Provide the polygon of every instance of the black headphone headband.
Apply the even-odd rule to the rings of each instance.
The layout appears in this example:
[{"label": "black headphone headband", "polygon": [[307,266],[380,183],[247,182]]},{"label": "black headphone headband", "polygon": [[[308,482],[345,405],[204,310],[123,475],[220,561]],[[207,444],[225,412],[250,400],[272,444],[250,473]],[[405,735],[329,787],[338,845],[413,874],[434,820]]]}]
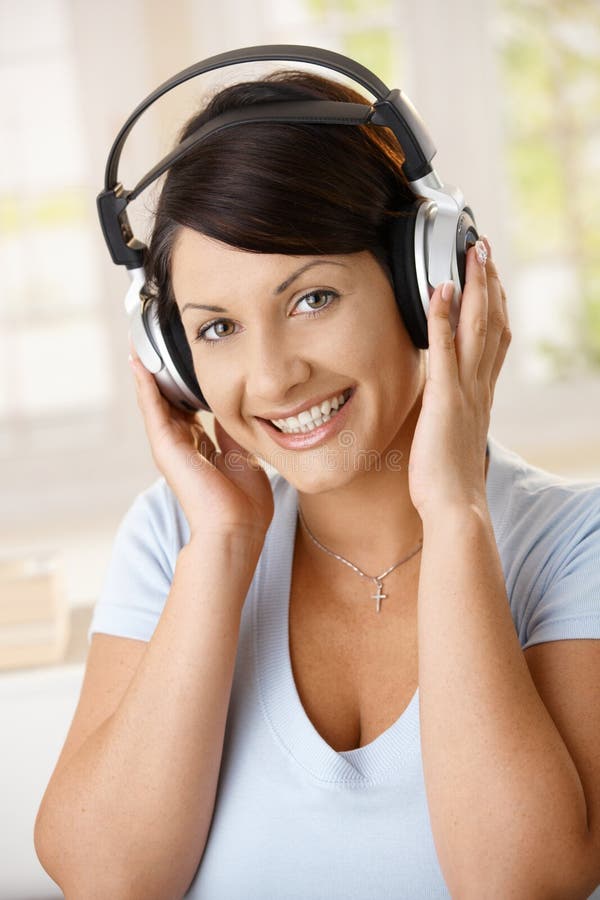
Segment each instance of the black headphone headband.
[{"label": "black headphone headband", "polygon": [[[432,172],[431,161],[437,150],[424,123],[409,99],[397,89],[390,91],[380,79],[359,63],[340,54],[308,46],[284,45],[267,45],[241,49],[217,55],[185,69],[162,84],[138,105],[119,132],[110,151],[105,172],[105,188],[96,199],[103,233],[113,261],[130,269],[143,266],[144,245],[134,238],[126,213],[127,205],[197,144],[218,131],[236,125],[254,122],[283,122],[353,125],[368,124],[390,128],[402,147],[405,157],[403,172],[409,182],[414,182]],[[140,180],[133,190],[127,192],[118,181],[118,164],[126,139],[138,118],[160,97],[182,83],[201,74],[229,65],[269,60],[280,60],[310,63],[334,70],[349,77],[372,93],[377,99],[373,106],[335,101],[294,101],[283,103],[276,102],[230,111],[210,121],[163,158]]]},{"label": "black headphone headband", "polygon": [[265,103],[228,111],[210,120],[177,146],[148,172],[127,195],[129,203],[135,199],[141,192],[179,160],[185,157],[192,148],[203,141],[212,134],[235,125],[254,123],[303,123],[353,125],[367,124],[372,116],[373,108],[363,104],[334,101],[292,101]]}]

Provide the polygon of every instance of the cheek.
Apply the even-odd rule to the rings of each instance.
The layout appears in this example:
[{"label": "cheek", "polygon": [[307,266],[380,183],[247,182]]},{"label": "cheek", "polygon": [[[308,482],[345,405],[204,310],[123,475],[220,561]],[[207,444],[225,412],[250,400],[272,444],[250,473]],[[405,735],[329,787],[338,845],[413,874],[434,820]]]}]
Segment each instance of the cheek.
[{"label": "cheek", "polygon": [[352,315],[340,320],[337,328],[328,334],[328,345],[332,360],[342,361],[350,373],[354,369],[358,371],[376,364],[378,369],[384,352],[384,358],[388,358],[390,348],[394,341],[398,341],[398,326],[396,321],[384,311],[379,311],[366,305]]},{"label": "cheek", "polygon": [[353,343],[355,365],[369,366],[386,381],[401,384],[411,380],[411,373],[420,367],[420,352],[413,344],[395,306],[392,310],[386,309],[382,315],[372,316],[362,329],[361,340],[357,341],[355,336]]},{"label": "cheek", "polygon": [[194,357],[194,373],[202,392],[212,411],[219,420],[226,420],[232,416],[232,412],[236,407],[236,393],[231,366],[224,369],[216,359],[213,363],[205,358],[200,363]]},{"label": "cheek", "polygon": [[381,414],[385,420],[397,421],[403,420],[423,390],[426,376],[425,361],[425,351],[415,347],[402,322],[398,320],[395,325],[391,324],[386,333],[382,334],[376,349],[373,367],[377,373],[382,404]]}]

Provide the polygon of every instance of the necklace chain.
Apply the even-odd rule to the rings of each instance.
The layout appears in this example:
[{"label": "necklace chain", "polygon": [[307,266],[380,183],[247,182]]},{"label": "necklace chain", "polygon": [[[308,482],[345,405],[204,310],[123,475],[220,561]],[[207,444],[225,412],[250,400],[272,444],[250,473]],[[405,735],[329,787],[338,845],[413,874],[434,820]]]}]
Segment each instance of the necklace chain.
[{"label": "necklace chain", "polygon": [[380,613],[381,600],[388,597],[382,593],[383,587],[382,580],[400,565],[406,562],[418,553],[422,546],[422,540],[420,540],[416,548],[406,556],[377,576],[371,576],[365,573],[358,567],[342,556],[330,550],[318,541],[307,524],[299,506],[298,509],[298,515],[311,540],[323,551],[351,568],[362,577],[374,582],[377,588],[377,594],[370,597],[377,600],[377,612]]}]

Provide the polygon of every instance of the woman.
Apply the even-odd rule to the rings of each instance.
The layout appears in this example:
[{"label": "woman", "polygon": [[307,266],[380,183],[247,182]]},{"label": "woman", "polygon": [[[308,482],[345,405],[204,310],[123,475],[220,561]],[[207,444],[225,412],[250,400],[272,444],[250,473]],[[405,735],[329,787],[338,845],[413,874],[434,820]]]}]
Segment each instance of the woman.
[{"label": "woman", "polygon": [[[148,284],[165,319],[176,307],[189,344],[195,376],[214,415],[218,450],[192,414],[174,409],[133,353],[136,393],[154,460],[163,476],[136,499],[120,528],[103,592],[95,611],[86,675],[78,709],[36,821],[37,855],[67,896],[254,898],[588,897],[600,881],[600,782],[598,681],[600,677],[600,487],[563,481],[534,468],[487,436],[494,390],[510,340],[506,301],[486,239],[468,251],[459,327],[452,336],[448,290],[439,284],[430,300],[428,353],[412,343],[395,298],[389,265],[388,228],[410,201],[397,144],[384,130],[284,124],[243,126],[243,141],[215,135],[170,169],[160,200],[147,262]],[[367,101],[340,85],[307,73],[286,73],[225,89],[184,129],[182,140],[218,113],[245,104],[299,96]]]}]

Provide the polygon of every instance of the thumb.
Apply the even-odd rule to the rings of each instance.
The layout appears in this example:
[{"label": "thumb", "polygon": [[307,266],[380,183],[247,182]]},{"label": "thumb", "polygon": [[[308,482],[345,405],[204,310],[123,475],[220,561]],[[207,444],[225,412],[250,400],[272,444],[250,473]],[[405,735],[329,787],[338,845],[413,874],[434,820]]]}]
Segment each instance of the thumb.
[{"label": "thumb", "polygon": [[214,423],[214,428],[220,452],[225,454],[231,451],[237,451],[244,455],[247,455],[247,451],[228,433],[217,418],[215,416]]},{"label": "thumb", "polygon": [[215,434],[222,455],[216,464],[220,467],[218,463],[223,462],[226,468],[230,469],[233,465],[235,471],[242,471],[249,468],[256,468],[256,459],[230,435],[223,427],[219,421],[215,418],[214,422]]},{"label": "thumb", "polygon": [[433,382],[445,383],[448,378],[454,378],[458,376],[455,342],[450,321],[450,313],[455,289],[452,282],[444,282],[437,286],[431,298],[429,312],[427,321],[429,345],[429,377]]}]

